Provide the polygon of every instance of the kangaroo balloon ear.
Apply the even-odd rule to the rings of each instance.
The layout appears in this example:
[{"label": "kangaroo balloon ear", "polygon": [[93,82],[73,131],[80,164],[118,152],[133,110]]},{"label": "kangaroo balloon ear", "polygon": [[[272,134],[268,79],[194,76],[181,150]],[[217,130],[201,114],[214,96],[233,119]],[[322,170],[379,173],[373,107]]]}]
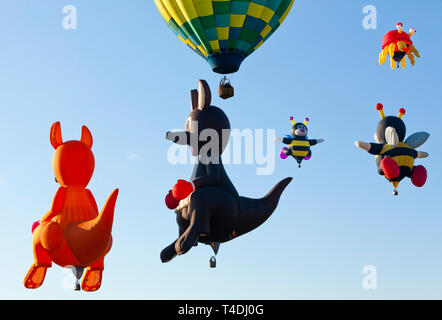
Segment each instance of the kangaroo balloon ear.
[{"label": "kangaroo balloon ear", "polygon": [[61,131],[61,127],[60,122],[54,122],[52,126],[50,132],[50,141],[52,146],[56,149],[61,145],[63,144],[62,136]]},{"label": "kangaroo balloon ear", "polygon": [[210,88],[208,84],[205,80],[199,80],[198,93],[198,107],[201,111],[205,108],[210,107],[211,101],[211,93]]},{"label": "kangaroo balloon ear", "polygon": [[89,146],[91,148],[92,148],[93,142],[92,134],[86,126],[84,126],[82,127],[81,142],[82,142]]},{"label": "kangaroo balloon ear", "polygon": [[191,103],[192,111],[198,108],[198,98],[199,100],[198,90],[192,90],[191,93]]}]

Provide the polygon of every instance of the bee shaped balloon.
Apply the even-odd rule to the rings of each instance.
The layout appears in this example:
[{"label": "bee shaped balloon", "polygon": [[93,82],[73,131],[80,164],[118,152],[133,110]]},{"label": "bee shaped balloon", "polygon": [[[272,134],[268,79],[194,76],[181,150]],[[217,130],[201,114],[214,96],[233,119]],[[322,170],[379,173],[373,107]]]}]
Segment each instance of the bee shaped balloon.
[{"label": "bee shaped balloon", "polygon": [[423,132],[417,132],[405,139],[406,133],[406,127],[402,119],[406,109],[400,108],[398,117],[392,116],[385,116],[383,109],[383,105],[379,103],[377,107],[382,119],[378,124],[376,132],[374,136],[376,143],[368,143],[357,141],[355,142],[356,146],[376,156],[376,161],[378,168],[378,173],[391,182],[394,187],[393,195],[398,195],[397,189],[401,180],[407,177],[411,178],[412,183],[417,187],[421,187],[425,184],[427,177],[427,171],[422,165],[416,166],[414,164],[416,158],[424,158],[428,157],[428,153],[414,150],[424,144],[429,137],[429,133]]},{"label": "bee shaped balloon", "polygon": [[390,57],[391,68],[394,70],[400,63],[403,69],[406,66],[405,55],[407,55],[410,61],[411,65],[415,65],[415,56],[420,57],[419,53],[412,43],[411,36],[416,33],[416,28],[411,28],[408,34],[402,30],[403,26],[403,23],[397,23],[397,30],[390,31],[385,35],[383,39],[382,50],[379,56],[379,64],[382,65],[386,61],[388,54]]},{"label": "bee shaped balloon", "polygon": [[300,122],[296,123],[293,117],[290,117],[290,120],[293,124],[290,135],[287,135],[283,138],[277,138],[275,139],[289,146],[281,149],[280,156],[282,159],[286,159],[287,157],[291,156],[297,161],[299,169],[303,160],[308,160],[311,158],[312,154],[310,147],[315,145],[324,141],[323,139],[308,139],[308,129],[306,125],[310,121],[307,117],[304,123]]}]

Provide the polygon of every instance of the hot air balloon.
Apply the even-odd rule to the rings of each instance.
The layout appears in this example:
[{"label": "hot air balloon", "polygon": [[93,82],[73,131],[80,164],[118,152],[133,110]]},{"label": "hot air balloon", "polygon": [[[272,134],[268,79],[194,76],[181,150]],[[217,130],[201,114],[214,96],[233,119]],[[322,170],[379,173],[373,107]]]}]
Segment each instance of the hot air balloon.
[{"label": "hot air balloon", "polygon": [[87,269],[82,281],[81,289],[89,292],[98,290],[101,285],[104,266],[104,258],[111,248],[112,244],[112,237],[111,232],[113,223],[114,209],[118,194],[118,189],[114,190],[109,197],[100,214],[93,195],[87,186],[92,176],[95,166],[94,156],[91,149],[93,142],[92,136],[87,127],[83,126],[80,141],[69,141],[63,142],[61,133],[60,122],[55,122],[52,127],[50,133],[50,141],[55,150],[53,161],[53,166],[56,182],[60,185],[54,197],[50,210],[38,221],[32,225],[34,262],[24,279],[25,288],[32,289],[38,288],[43,284],[47,269],[51,267],[53,262],[63,267],[71,268],[77,280],[75,290],[80,291],[79,281],[85,269]]},{"label": "hot air balloon", "polygon": [[[227,145],[230,135],[230,123],[226,114],[218,107],[211,105],[211,91],[206,81],[199,80],[199,90],[191,91],[191,111],[186,120],[185,130],[178,132],[169,132],[165,135],[167,140],[180,145],[188,145],[192,154],[197,160],[193,174],[189,181],[179,180],[169,192],[166,197],[165,201],[168,208],[175,211],[179,232],[179,237],[163,250],[160,255],[162,262],[169,262],[178,255],[185,254],[198,243],[210,245],[215,255],[209,260],[212,268],[216,267],[216,257],[220,244],[229,241],[254,230],[264,223],[277,208],[280,197],[293,178],[289,177],[280,181],[267,195],[259,199],[253,199],[240,196],[227,174],[222,162],[221,155]],[[201,139],[199,135],[204,135],[204,132],[211,132],[210,139]]]},{"label": "hot air balloon", "polygon": [[307,135],[308,135],[308,130],[307,125],[310,120],[307,117],[304,122],[296,122],[293,117],[289,117],[292,124],[291,134],[287,135],[283,138],[278,137],[275,139],[289,146],[281,149],[280,156],[282,159],[286,159],[287,157],[292,156],[297,162],[300,169],[303,160],[307,160],[311,159],[312,153],[310,147],[320,143],[324,142],[324,139],[309,139]]},{"label": "hot air balloon", "polygon": [[421,165],[415,166],[415,159],[429,157],[427,152],[414,150],[424,144],[429,137],[429,134],[425,132],[418,132],[411,135],[406,139],[406,126],[402,119],[406,111],[400,107],[398,116],[385,116],[382,104],[378,103],[376,107],[381,116],[381,120],[378,124],[376,132],[374,136],[376,143],[369,143],[358,141],[355,142],[356,146],[376,156],[376,161],[378,169],[378,173],[386,178],[394,187],[393,195],[397,196],[399,183],[406,177],[410,178],[413,184],[417,187],[421,187],[425,184],[427,177],[427,172],[424,166]]},{"label": "hot air balloon", "polygon": [[[240,1],[222,0],[154,0],[157,7],[170,29],[189,47],[208,62],[214,72],[222,74],[229,74],[237,72],[245,58],[256,50],[275,32],[285,19],[293,4],[294,0],[261,1],[245,0]],[[220,85],[220,96],[226,98],[233,95],[233,90],[224,90],[224,86],[229,89],[229,84],[224,76]]]},{"label": "hot air balloon", "polygon": [[379,64],[382,65],[386,61],[388,54],[390,57],[390,65],[393,70],[401,64],[402,68],[406,67],[405,55],[407,55],[413,67],[415,63],[415,56],[420,57],[419,53],[413,44],[413,43],[410,37],[416,33],[416,28],[411,28],[408,34],[403,31],[403,24],[401,23],[396,24],[397,30],[390,31],[385,35],[383,39],[382,50],[379,56]]}]

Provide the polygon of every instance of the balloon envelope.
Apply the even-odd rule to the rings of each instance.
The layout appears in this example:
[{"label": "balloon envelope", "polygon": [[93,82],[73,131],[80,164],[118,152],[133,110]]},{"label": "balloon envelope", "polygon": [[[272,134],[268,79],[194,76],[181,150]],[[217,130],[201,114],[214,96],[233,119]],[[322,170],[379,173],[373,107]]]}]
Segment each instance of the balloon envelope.
[{"label": "balloon envelope", "polygon": [[243,60],[252,53],[267,40],[285,19],[295,0],[190,0],[154,0],[157,7],[170,29],[174,31],[183,42],[207,61],[215,73],[228,74],[238,71]]}]

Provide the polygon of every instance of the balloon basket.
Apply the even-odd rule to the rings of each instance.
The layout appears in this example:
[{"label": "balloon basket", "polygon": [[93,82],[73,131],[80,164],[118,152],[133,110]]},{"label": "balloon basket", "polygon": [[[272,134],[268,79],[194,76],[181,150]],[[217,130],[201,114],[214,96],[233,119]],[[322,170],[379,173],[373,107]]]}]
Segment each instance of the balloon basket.
[{"label": "balloon basket", "polygon": [[219,87],[219,97],[223,98],[221,99],[226,99],[230,98],[234,96],[234,87],[231,85],[230,80],[225,77],[223,77],[220,82]]},{"label": "balloon basket", "polygon": [[216,259],[213,255],[210,260],[210,268],[216,268]]},{"label": "balloon basket", "polygon": [[84,268],[82,267],[73,267],[72,269],[72,273],[73,273],[76,279],[74,290],[75,291],[81,291],[81,288],[80,281],[84,272]]}]

